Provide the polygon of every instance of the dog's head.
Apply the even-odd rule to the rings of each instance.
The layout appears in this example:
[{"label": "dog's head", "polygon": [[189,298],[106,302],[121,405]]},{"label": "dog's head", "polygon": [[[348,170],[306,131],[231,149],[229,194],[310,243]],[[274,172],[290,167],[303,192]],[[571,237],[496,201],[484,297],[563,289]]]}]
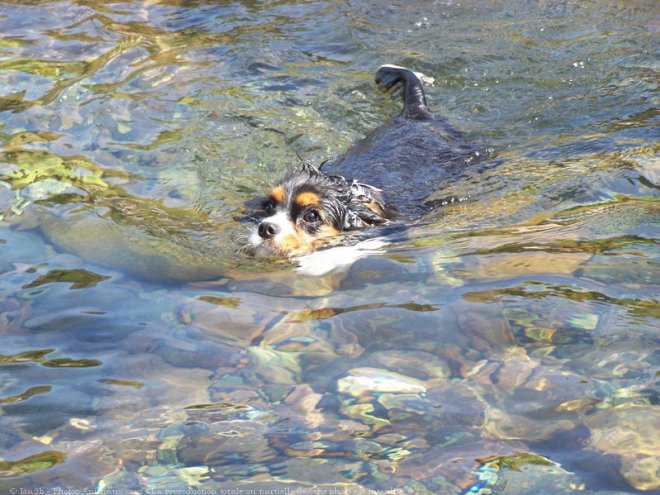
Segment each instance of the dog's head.
[{"label": "dog's head", "polygon": [[285,177],[283,181],[271,190],[261,205],[261,212],[262,219],[250,237],[246,250],[258,255],[295,256],[310,253],[330,242],[343,232],[387,223],[389,219],[393,217],[394,211],[387,207],[382,191],[371,186],[355,182],[349,183],[343,176],[327,174],[307,163],[304,163]]}]

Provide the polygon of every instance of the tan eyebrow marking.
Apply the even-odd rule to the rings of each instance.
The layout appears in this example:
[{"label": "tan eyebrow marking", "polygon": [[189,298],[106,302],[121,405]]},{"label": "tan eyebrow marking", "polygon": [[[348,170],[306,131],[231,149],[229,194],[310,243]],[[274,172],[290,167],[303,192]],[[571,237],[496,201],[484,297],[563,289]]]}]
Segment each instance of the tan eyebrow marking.
[{"label": "tan eyebrow marking", "polygon": [[271,190],[270,195],[273,200],[278,203],[284,201],[285,197],[285,190],[283,186],[279,186]]},{"label": "tan eyebrow marking", "polygon": [[321,201],[319,195],[313,192],[303,192],[298,194],[295,199],[295,203],[299,206],[303,207],[306,206],[318,206]]}]

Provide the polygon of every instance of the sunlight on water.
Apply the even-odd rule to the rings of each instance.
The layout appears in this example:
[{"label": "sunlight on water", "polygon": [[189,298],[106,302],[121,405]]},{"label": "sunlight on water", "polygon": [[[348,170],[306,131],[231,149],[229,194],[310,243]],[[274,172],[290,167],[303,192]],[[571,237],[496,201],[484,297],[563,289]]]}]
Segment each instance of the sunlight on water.
[{"label": "sunlight on water", "polygon": [[[134,493],[264,493],[457,494],[633,494],[660,490],[657,379],[659,175],[657,136],[657,6],[653,1],[537,2],[212,2],[166,0],[122,3],[0,0],[0,413],[0,493],[34,489]],[[399,233],[298,261],[255,259],[240,252],[252,228],[249,203],[301,159],[318,163],[336,156],[399,110],[399,103],[378,93],[372,75],[383,62],[408,66],[434,79],[425,91],[433,111],[498,153],[431,195],[432,210]]]}]

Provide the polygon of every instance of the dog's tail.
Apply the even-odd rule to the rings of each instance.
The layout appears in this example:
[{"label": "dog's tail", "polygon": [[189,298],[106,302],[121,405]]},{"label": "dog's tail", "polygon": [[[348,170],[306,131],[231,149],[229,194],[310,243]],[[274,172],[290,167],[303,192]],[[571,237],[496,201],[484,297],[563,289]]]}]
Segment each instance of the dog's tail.
[{"label": "dog's tail", "polygon": [[400,92],[404,103],[404,108],[402,112],[402,116],[409,119],[429,119],[434,117],[428,107],[423,88],[422,79],[428,80],[432,83],[432,79],[403,67],[392,65],[382,65],[377,71],[375,75],[375,82],[381,90],[392,93]]}]

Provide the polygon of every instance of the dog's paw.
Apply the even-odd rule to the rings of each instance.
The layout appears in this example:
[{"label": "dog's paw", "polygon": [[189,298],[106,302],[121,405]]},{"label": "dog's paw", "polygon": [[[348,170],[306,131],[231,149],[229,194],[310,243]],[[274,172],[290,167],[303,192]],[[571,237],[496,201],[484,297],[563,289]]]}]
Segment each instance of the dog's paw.
[{"label": "dog's paw", "polygon": [[435,79],[420,72],[413,71],[407,68],[395,65],[386,64],[379,67],[376,73],[375,80],[377,85],[381,91],[388,92],[393,95],[400,93],[404,87],[404,78],[403,76],[406,72],[414,74],[415,77],[425,85],[430,86],[434,84]]}]

